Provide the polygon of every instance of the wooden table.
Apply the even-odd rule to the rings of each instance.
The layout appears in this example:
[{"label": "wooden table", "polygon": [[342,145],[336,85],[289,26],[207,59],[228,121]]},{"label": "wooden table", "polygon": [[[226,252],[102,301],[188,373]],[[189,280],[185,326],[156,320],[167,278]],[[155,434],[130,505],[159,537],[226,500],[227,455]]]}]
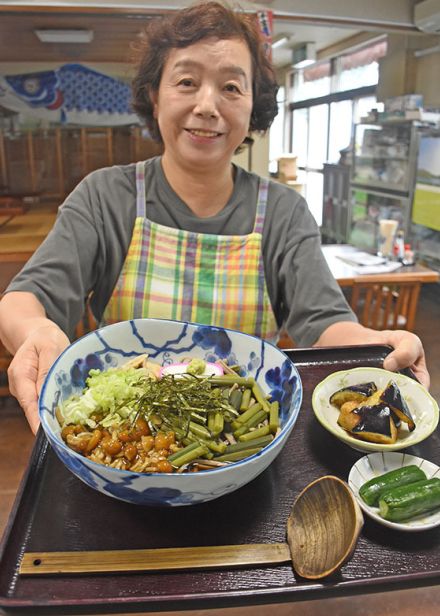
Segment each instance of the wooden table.
[{"label": "wooden table", "polygon": [[0,263],[11,262],[17,262],[24,264],[33,254],[46,237],[54,224],[56,216],[56,207],[49,205],[39,205],[38,207],[32,208],[26,212],[16,212],[14,216],[6,222],[9,223],[2,226],[1,221],[2,217],[7,215],[6,208],[0,211]]},{"label": "wooden table", "polygon": [[7,224],[17,216],[25,214],[29,208],[29,204],[25,204],[21,199],[9,197],[0,196],[0,227],[4,226]]},{"label": "wooden table", "polygon": [[359,249],[347,244],[330,244],[321,246],[324,256],[331,271],[341,287],[348,287],[352,286],[355,280],[365,279],[365,281],[398,283],[404,281],[418,281],[422,283],[429,283],[438,282],[440,277],[439,273],[431,269],[419,264],[408,266],[403,266],[398,269],[391,272],[378,274],[361,274],[352,266],[340,258],[349,256],[352,252],[359,252]]}]

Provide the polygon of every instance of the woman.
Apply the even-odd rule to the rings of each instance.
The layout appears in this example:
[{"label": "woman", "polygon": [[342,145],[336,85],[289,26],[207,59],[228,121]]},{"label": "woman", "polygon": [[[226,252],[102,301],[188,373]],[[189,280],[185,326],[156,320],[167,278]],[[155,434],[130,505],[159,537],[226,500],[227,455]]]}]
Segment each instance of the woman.
[{"label": "woman", "polygon": [[135,317],[158,317],[194,321],[242,330],[272,340],[283,325],[299,345],[388,344],[395,348],[384,362],[388,370],[411,366],[425,386],[429,384],[422,345],[415,335],[401,331],[374,332],[359,325],[326,266],[320,248],[319,231],[302,198],[287,187],[258,178],[231,164],[232,156],[251,131],[268,129],[276,113],[276,82],[252,20],[213,1],[190,7],[162,20],[152,22],[146,32],[133,91],[135,108],[155,137],[163,143],[164,155],[146,162],[96,171],[83,180],[62,205],[53,231],[20,274],[11,283],[0,305],[0,335],[6,347],[15,355],[8,373],[11,392],[17,397],[34,432],[38,428],[37,398],[43,379],[56,357],[68,344],[90,294],[93,313],[102,324]]}]

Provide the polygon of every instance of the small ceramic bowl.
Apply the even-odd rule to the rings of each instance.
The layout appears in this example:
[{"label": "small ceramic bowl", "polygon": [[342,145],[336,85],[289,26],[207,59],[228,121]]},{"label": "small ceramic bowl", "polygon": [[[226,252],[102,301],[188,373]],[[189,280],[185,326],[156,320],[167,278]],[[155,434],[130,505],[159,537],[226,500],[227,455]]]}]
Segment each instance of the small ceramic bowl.
[{"label": "small ceramic bowl", "polygon": [[[415,445],[430,436],[437,426],[439,419],[439,407],[434,399],[423,386],[413,379],[404,375],[387,371],[383,369],[370,367],[364,367],[335,372],[322,381],[315,387],[312,397],[312,404],[315,415],[322,426],[342,441],[356,450],[364,452],[385,451],[397,451]],[[411,432],[404,426],[399,427],[397,442],[390,444],[386,444],[364,441],[353,436],[337,424],[339,409],[332,405],[329,400],[331,395],[343,387],[371,381],[375,382],[378,388],[384,388],[391,379],[395,381],[408,405],[416,425],[415,429]]]},{"label": "small ceramic bowl", "polygon": [[367,505],[359,495],[359,489],[366,482],[375,477],[403,466],[416,465],[424,471],[428,479],[435,477],[440,477],[440,467],[433,463],[419,457],[404,453],[392,452],[374,453],[365,456],[358,460],[351,469],[348,478],[348,483],[358,501],[361,508],[367,515],[383,525],[393,529],[413,532],[431,529],[440,525],[440,510],[435,511],[404,522],[397,523],[386,520],[379,515],[379,508]]},{"label": "small ceramic bowl", "polygon": [[[174,506],[200,503],[214,499],[231,492],[251,481],[266,469],[282,450],[295,424],[302,401],[302,385],[300,375],[291,361],[280,349],[263,340],[240,332],[190,323],[156,319],[138,319],[117,323],[94,331],[77,340],[64,351],[54,363],[45,380],[39,400],[39,413],[43,430],[59,458],[71,472],[91,487],[107,495],[125,501],[142,505]],[[192,473],[139,473],[117,469],[98,464],[67,447],[60,435],[60,426],[55,415],[58,402],[83,391],[90,368],[103,370],[120,365],[143,353],[162,366],[176,363],[189,356],[211,362],[221,359],[240,366],[240,375],[254,378],[265,393],[280,404],[280,432],[271,443],[255,455],[223,467]]]}]

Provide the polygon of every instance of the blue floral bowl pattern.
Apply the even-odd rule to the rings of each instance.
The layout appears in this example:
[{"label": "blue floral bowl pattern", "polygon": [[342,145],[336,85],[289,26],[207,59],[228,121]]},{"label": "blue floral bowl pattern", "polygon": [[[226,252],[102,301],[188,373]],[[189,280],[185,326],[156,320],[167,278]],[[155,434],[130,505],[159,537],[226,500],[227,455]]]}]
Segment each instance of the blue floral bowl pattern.
[{"label": "blue floral bowl pattern", "polygon": [[[156,319],[136,319],[107,326],[92,332],[77,340],[62,353],[53,365],[44,383],[39,400],[39,413],[43,430],[59,458],[70,471],[89,486],[109,496],[139,505],[174,506],[194,504],[212,500],[235,490],[249,482],[265,470],[281,451],[295,424],[302,402],[302,384],[299,374],[291,360],[279,349],[270,343],[240,332],[190,323]],[[148,353],[151,359],[163,365],[179,361],[188,356],[213,361],[220,358],[239,366],[242,375],[254,377],[264,392],[280,402],[281,431],[274,440],[260,452],[244,460],[223,467],[197,473],[167,474],[137,473],[109,468],[91,461],[67,447],[60,436],[60,428],[55,414],[58,403],[75,393],[81,393],[90,369],[96,368],[103,370],[120,365],[142,353]]]}]

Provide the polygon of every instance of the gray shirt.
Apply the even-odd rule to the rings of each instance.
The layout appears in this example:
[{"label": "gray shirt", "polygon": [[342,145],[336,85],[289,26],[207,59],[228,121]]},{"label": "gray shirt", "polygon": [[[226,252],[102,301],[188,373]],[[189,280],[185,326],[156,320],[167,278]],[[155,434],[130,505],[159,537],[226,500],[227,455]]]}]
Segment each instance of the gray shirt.
[{"label": "gray shirt", "polygon": [[[54,227],[34,255],[8,287],[6,291],[27,291],[33,293],[45,307],[48,317],[55,321],[70,337],[83,312],[85,300],[93,290],[91,305],[94,315],[99,321],[119,276],[131,239],[136,213],[135,164],[99,169],[86,176],[60,206]],[[270,181],[262,245],[266,282],[273,309],[279,325],[283,325],[299,346],[311,346],[329,325],[339,321],[357,321],[329,270],[321,251],[319,230],[303,198],[289,187]],[[149,219],[160,224],[194,232],[227,235],[244,235],[252,232],[256,210],[259,177],[236,166],[234,190],[225,207],[213,217],[198,218],[172,189],[163,172],[159,156],[146,162],[146,212]]]}]

